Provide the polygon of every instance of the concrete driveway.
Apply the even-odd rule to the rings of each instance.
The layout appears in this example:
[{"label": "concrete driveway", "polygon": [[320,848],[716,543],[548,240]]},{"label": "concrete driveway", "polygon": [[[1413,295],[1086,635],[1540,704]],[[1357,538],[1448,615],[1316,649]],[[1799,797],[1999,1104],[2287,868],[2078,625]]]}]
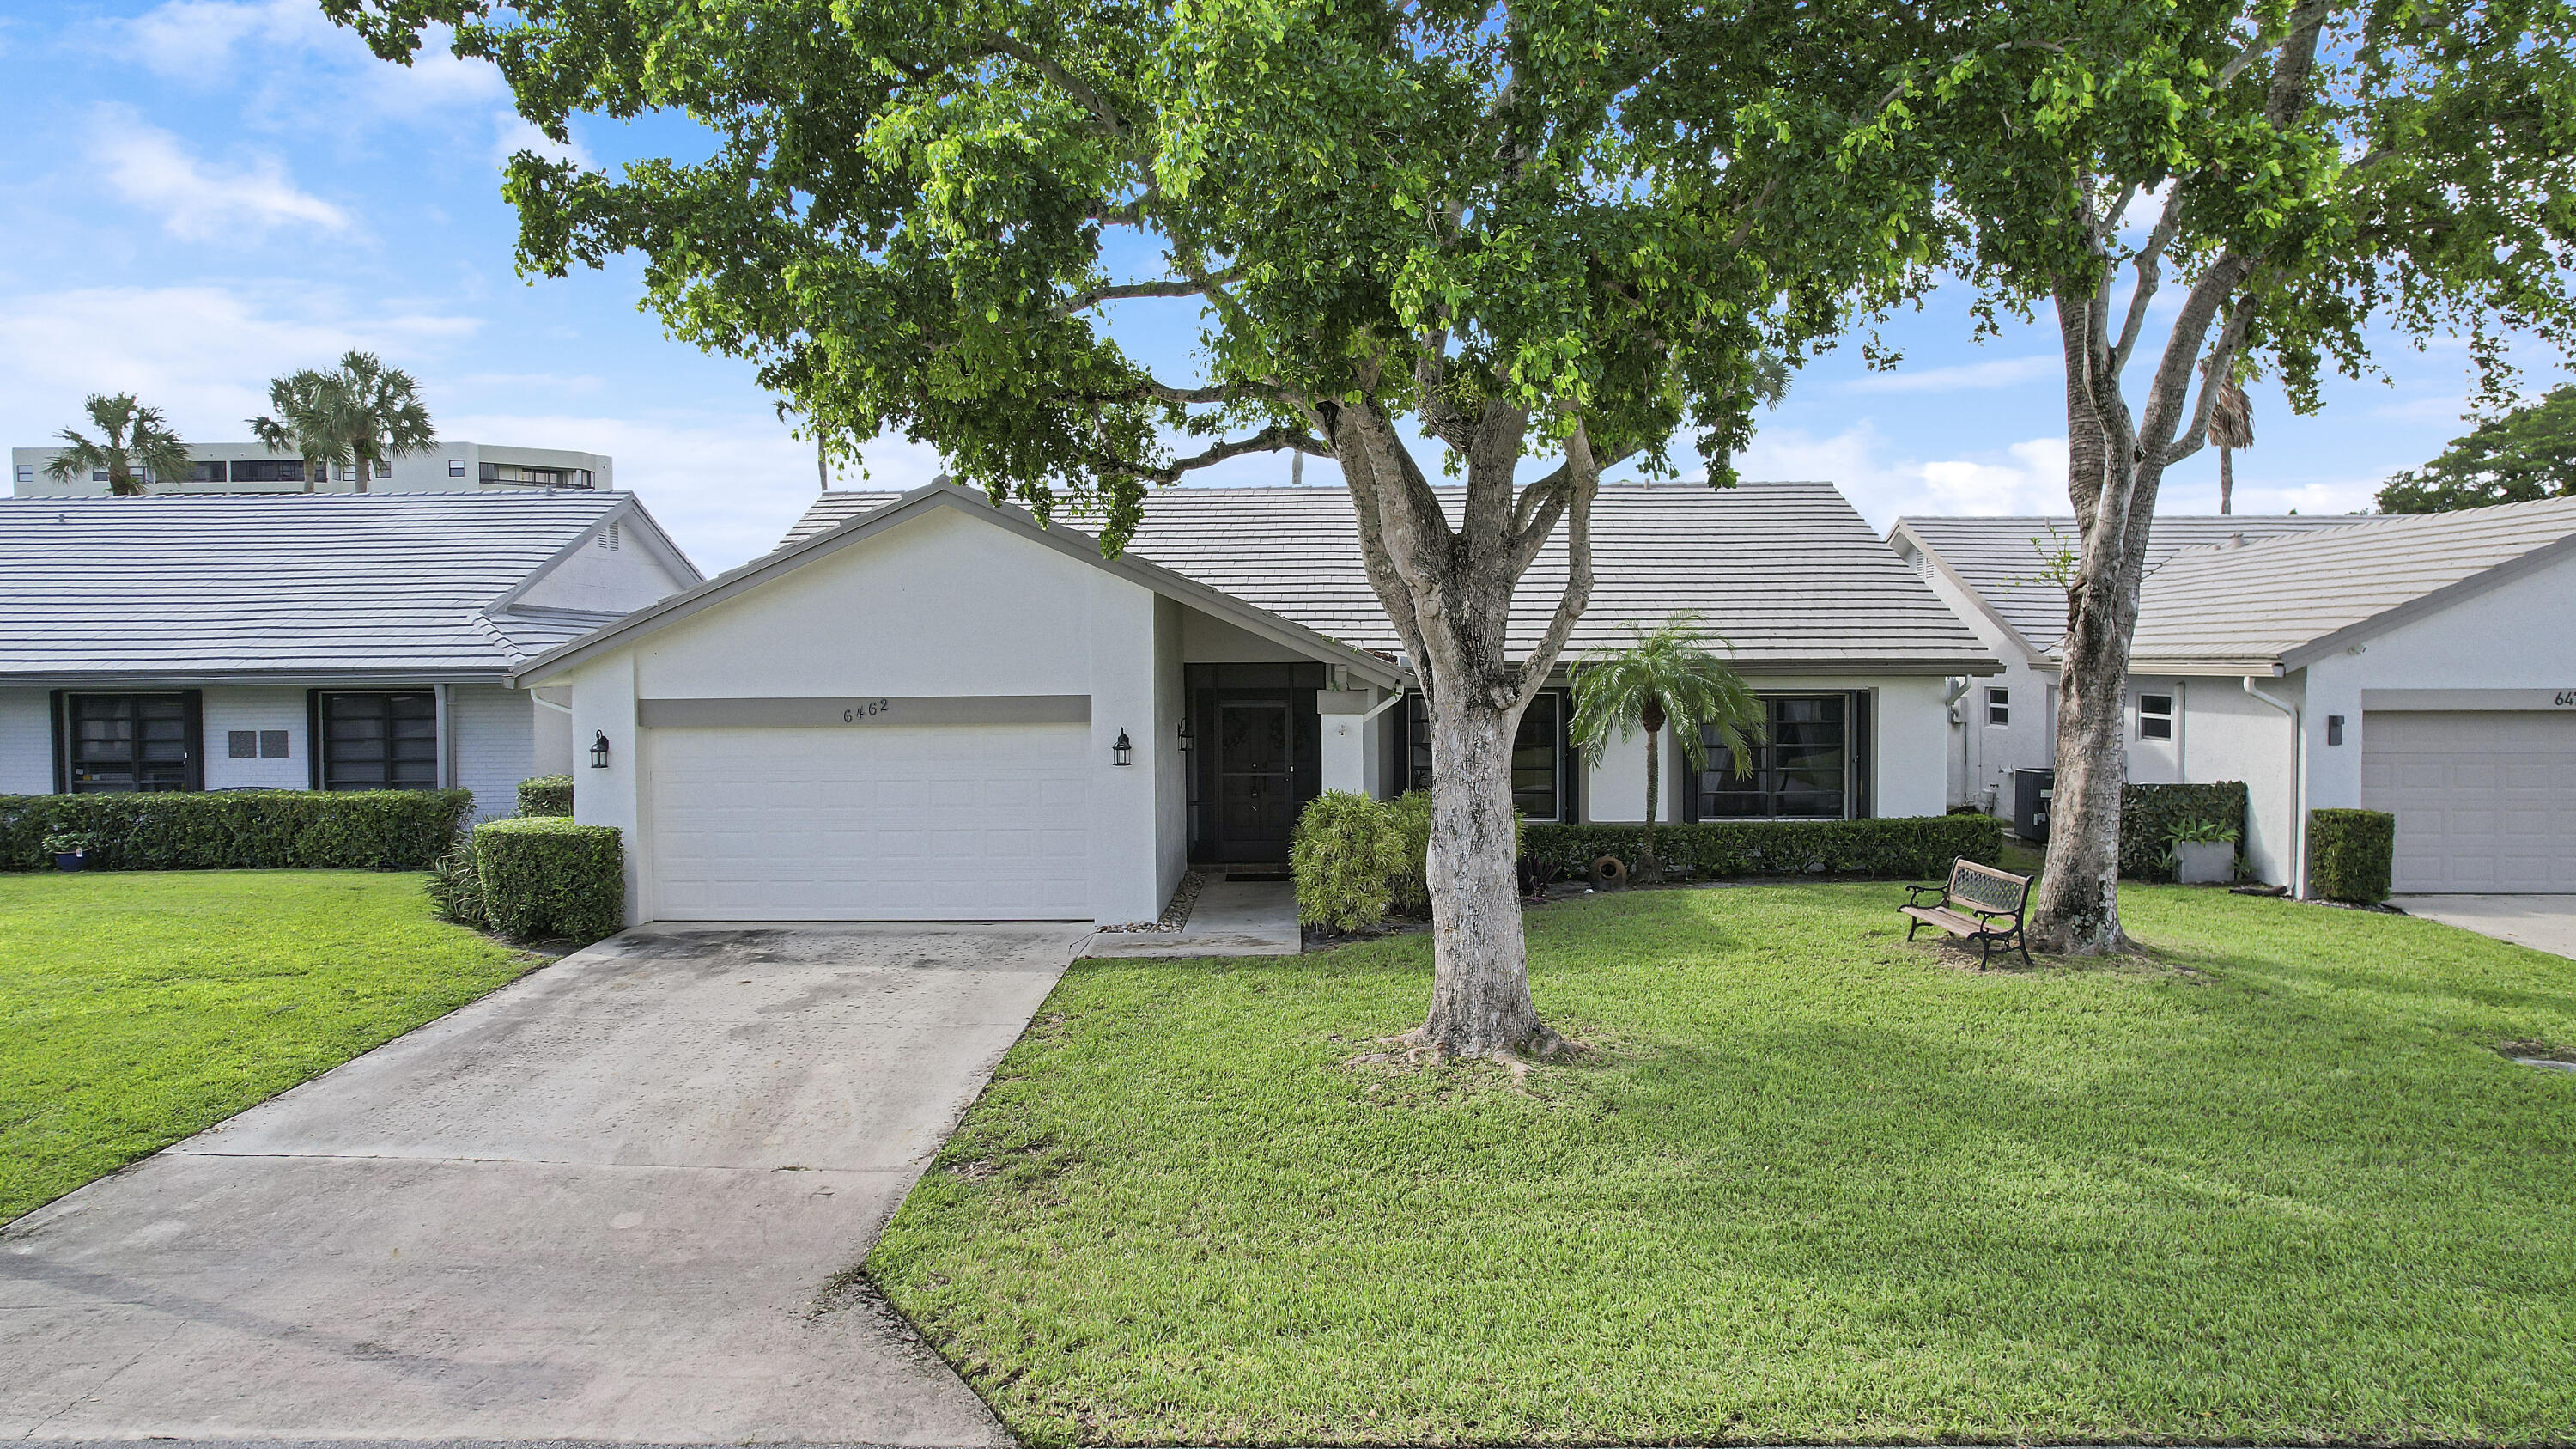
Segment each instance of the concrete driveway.
[{"label": "concrete driveway", "polygon": [[2392,896],[2392,903],[2412,914],[2556,954],[2576,959],[2576,895],[2499,895],[2440,894]]},{"label": "concrete driveway", "polygon": [[787,928],[650,927],[589,949],[0,1230],[0,1435],[17,1438],[533,1439],[978,1445],[1008,1442],[982,1405],[865,1286],[843,1282],[1087,934],[1059,926]]}]

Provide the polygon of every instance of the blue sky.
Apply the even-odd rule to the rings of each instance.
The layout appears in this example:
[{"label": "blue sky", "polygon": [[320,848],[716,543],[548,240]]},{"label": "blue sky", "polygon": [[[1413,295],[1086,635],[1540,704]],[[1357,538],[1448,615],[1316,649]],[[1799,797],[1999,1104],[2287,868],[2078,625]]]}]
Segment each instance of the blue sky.
[{"label": "blue sky", "polygon": [[[512,217],[496,190],[502,157],[539,139],[514,116],[496,71],[436,54],[408,71],[377,62],[306,0],[186,0],[112,7],[21,3],[0,19],[0,128],[18,138],[0,158],[10,242],[0,249],[0,433],[15,447],[48,440],[90,391],[138,391],[192,440],[240,440],[272,375],[365,347],[421,378],[441,432],[460,439],[601,451],[704,568],[728,567],[769,547],[817,486],[811,452],[780,423],[744,364],[700,354],[639,312],[632,264],[563,281],[522,281],[511,268]],[[1978,346],[1970,338],[1963,296],[1937,295],[1890,327],[1905,365],[1873,375],[1848,346],[1809,365],[1739,463],[1747,477],[1835,481],[1880,528],[1901,513],[2063,512],[2063,418],[2052,328],[2018,328]],[[2299,419],[2268,386],[2255,388],[2258,446],[2237,458],[2239,512],[2364,509],[2382,477],[2427,458],[2463,429],[2467,350],[2448,339],[2428,351],[2385,350],[2390,382],[2334,383],[2324,413]],[[673,122],[642,130],[593,124],[574,137],[582,155],[608,162],[689,140]],[[874,483],[908,487],[934,476],[936,457],[896,439],[869,449]],[[2216,459],[2204,453],[2168,478],[2164,512],[2215,511]],[[1237,460],[1214,481],[1286,481],[1285,457]],[[1164,304],[1160,325],[1186,336],[1187,319]],[[1330,468],[1309,466],[1309,484],[1333,481]]]}]

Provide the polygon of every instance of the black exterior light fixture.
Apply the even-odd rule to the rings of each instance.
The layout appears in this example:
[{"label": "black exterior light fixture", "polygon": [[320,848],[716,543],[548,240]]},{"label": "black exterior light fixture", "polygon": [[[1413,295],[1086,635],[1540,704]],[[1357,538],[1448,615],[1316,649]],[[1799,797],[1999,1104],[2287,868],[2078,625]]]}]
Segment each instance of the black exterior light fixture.
[{"label": "black exterior light fixture", "polygon": [[1124,767],[1132,765],[1132,745],[1128,734],[1122,727],[1113,746],[1113,758],[1115,766]]},{"label": "black exterior light fixture", "polygon": [[604,732],[595,732],[594,742],[589,750],[591,768],[604,769],[608,767],[610,746]]}]

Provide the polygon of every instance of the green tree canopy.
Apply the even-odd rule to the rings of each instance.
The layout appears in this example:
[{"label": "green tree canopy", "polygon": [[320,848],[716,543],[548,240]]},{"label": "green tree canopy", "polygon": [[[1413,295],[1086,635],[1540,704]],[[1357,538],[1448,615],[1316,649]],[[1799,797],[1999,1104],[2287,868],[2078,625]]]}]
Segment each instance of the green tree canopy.
[{"label": "green tree canopy", "polygon": [[92,394],[84,400],[84,410],[99,431],[95,437],[67,427],[59,435],[65,446],[44,467],[46,475],[65,482],[79,475],[105,471],[111,495],[140,495],[150,478],[170,483],[185,479],[192,465],[185,444],[168,425],[159,409],[142,405],[134,394],[122,393],[113,395]]},{"label": "green tree canopy", "polygon": [[[548,275],[640,252],[650,301],[680,337],[758,361],[762,382],[847,450],[892,430],[937,446],[955,475],[1049,515],[1068,497],[1091,509],[1113,551],[1133,529],[1144,488],[1247,452],[1293,448],[1336,459],[1352,495],[1364,562],[1430,703],[1434,771],[1433,910],[1442,923],[1429,1040],[1474,1055],[1543,1041],[1522,968],[1508,781],[1508,742],[1590,598],[1589,505],[1602,470],[1633,458],[1660,469],[1686,426],[1722,484],[1748,429],[1766,351],[1789,355],[1899,292],[1938,250],[1929,193],[1902,152],[1842,148],[1918,37],[1911,10],[1742,0],[1567,4],[1559,0],[829,0],[325,0],[384,56],[407,60],[434,24],[453,24],[457,50],[497,61],[527,119],[560,141],[573,115],[686,114],[708,131],[707,154],[633,161],[614,174],[522,153],[509,171],[523,267]],[[1535,648],[1508,647],[1509,604],[1522,572],[1563,529],[1568,581]],[[1123,321],[1157,301],[1185,307],[1199,342],[1178,376]],[[1428,481],[1444,469],[1465,485],[1446,507]],[[1408,427],[1434,441],[1434,469],[1413,455]],[[1529,458],[1558,465],[1524,482]]]},{"label": "green tree canopy", "polygon": [[2484,421],[2424,466],[2394,475],[2376,496],[2379,509],[2387,513],[2428,513],[2576,495],[2576,384],[2561,384],[2537,402]]}]

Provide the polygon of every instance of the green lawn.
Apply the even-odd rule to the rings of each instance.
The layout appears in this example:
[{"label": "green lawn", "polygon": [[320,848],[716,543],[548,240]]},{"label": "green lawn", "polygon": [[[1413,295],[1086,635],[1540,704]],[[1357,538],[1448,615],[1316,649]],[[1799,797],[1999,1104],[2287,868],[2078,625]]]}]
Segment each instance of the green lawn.
[{"label": "green lawn", "polygon": [[1530,918],[1540,1009],[1595,1051],[1516,1090],[1492,1067],[1396,1072],[1341,1063],[1420,1017],[1429,955],[1421,937],[1278,961],[1078,964],[885,1234],[868,1272],[1020,1434],[1038,1443],[2125,1441],[2565,1443],[2576,1437],[2576,1076],[2512,1065],[2502,1042],[2576,1043],[2576,964],[2416,920],[2167,887],[2123,890],[2130,928],[2166,953],[2153,965],[1976,974],[1904,944],[1892,886],[1815,886],[1637,894],[1554,906]]},{"label": "green lawn", "polygon": [[220,1120],[467,1002],[526,971],[534,959],[432,917],[420,875],[368,872],[0,873],[0,1223]]}]

